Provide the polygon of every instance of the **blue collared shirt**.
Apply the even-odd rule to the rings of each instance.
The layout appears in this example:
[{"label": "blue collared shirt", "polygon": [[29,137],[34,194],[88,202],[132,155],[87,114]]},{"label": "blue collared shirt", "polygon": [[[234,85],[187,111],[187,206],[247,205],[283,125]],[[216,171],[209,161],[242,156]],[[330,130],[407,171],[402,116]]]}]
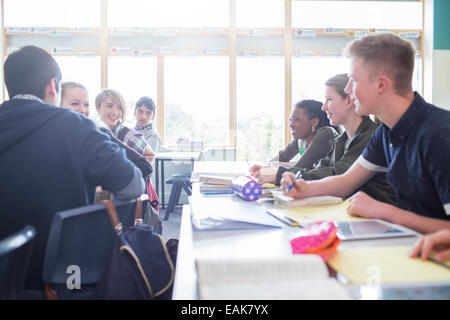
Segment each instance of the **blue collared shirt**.
[{"label": "blue collared shirt", "polygon": [[450,112],[425,102],[419,94],[415,92],[415,97],[409,108],[391,130],[383,123],[374,133],[358,162],[367,169],[373,171],[387,172],[387,180],[394,188],[400,208],[426,217],[450,220]]}]

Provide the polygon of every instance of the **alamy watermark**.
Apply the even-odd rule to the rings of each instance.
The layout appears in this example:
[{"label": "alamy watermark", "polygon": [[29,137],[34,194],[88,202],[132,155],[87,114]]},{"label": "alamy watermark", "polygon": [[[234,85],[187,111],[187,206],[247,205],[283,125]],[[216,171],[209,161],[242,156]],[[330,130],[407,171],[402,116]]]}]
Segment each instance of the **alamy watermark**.
[{"label": "alamy watermark", "polygon": [[381,270],[379,266],[375,265],[371,265],[367,267],[366,272],[368,275],[365,285],[361,286],[360,291],[362,301],[363,300],[375,300],[380,299],[381,290]]},{"label": "alamy watermark", "polygon": [[67,278],[66,284],[68,289],[70,290],[77,289],[81,289],[81,270],[79,266],[77,265],[69,265],[66,270],[66,273],[71,275]]}]

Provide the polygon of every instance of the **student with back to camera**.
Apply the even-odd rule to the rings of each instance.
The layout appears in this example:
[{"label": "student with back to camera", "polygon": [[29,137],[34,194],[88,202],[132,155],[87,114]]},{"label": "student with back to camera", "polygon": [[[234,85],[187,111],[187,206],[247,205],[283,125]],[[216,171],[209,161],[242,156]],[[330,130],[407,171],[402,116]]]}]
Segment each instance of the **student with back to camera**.
[{"label": "student with back to camera", "polygon": [[[350,198],[350,203],[347,210],[350,215],[379,219],[405,226],[422,233],[429,233],[450,227],[450,140],[450,112],[425,102],[420,95],[412,90],[412,81],[415,51],[410,42],[390,33],[384,33],[364,37],[353,41],[345,51],[351,57],[350,78],[346,90],[355,100],[356,112],[363,115],[373,114],[379,118],[382,123],[371,138],[365,150],[352,167],[343,174],[314,181],[297,180],[288,195],[297,198],[321,195],[331,195],[346,197],[379,172],[387,172],[387,179],[394,189],[398,203],[398,207],[377,201],[363,192],[358,192]],[[281,183],[282,187],[285,191],[294,181],[294,173],[285,173]]]},{"label": "student with back to camera", "polygon": [[58,65],[52,56],[42,49],[34,46],[26,46],[8,56],[4,65],[4,77],[10,100],[4,102],[0,107],[0,182],[0,238],[4,238],[30,224],[37,228],[24,289],[43,291],[44,287],[42,276],[47,239],[54,214],[61,211],[92,204],[95,198],[95,187],[99,185],[112,192],[117,199],[130,199],[139,197],[145,190],[144,182],[138,169],[126,159],[124,153],[112,142],[108,136],[100,131],[93,121],[81,115],[59,107],[61,90],[60,83],[62,76]]},{"label": "student with back to camera", "polygon": [[[321,110],[322,105],[319,101],[313,100],[301,100],[296,104],[291,113],[289,126],[291,134],[294,139],[286,148],[280,151],[278,155],[270,161],[288,162],[300,153],[301,157],[296,163],[295,166],[303,168],[312,169],[317,162],[329,152],[330,148],[329,141],[334,139],[339,133],[331,126],[325,112]],[[277,183],[278,172],[284,172],[281,166],[268,175],[262,174],[262,165],[253,165],[250,169],[251,174],[261,183]]]}]

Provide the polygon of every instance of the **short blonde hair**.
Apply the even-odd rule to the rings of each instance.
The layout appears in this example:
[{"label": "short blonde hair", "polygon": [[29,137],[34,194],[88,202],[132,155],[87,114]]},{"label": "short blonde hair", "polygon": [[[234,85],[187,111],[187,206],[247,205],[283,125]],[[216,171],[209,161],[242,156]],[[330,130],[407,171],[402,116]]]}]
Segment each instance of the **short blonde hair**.
[{"label": "short blonde hair", "polygon": [[101,105],[101,104],[106,97],[109,97],[113,99],[119,106],[122,111],[122,115],[121,120],[122,123],[125,122],[126,116],[125,102],[122,96],[117,90],[111,89],[104,89],[96,96],[95,103],[97,109],[99,109]]},{"label": "short blonde hair", "polygon": [[411,43],[392,33],[381,33],[366,36],[353,41],[345,48],[344,53],[347,57],[354,58],[361,58],[364,63],[369,63],[372,67],[371,76],[374,77],[382,73],[387,74],[393,81],[396,93],[403,96],[412,91],[412,79],[414,68],[414,61],[415,51]]}]

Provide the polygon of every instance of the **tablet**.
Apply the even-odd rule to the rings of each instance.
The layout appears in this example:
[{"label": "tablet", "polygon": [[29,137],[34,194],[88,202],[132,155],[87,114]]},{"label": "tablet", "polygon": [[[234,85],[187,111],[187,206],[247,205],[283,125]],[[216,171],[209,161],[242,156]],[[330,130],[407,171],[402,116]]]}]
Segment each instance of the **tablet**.
[{"label": "tablet", "polygon": [[382,238],[405,237],[416,236],[417,233],[411,230],[401,226],[394,224],[392,224],[382,220],[375,219],[373,220],[356,221],[338,222],[334,222],[338,229],[337,236],[342,240],[352,240],[365,239]]}]

